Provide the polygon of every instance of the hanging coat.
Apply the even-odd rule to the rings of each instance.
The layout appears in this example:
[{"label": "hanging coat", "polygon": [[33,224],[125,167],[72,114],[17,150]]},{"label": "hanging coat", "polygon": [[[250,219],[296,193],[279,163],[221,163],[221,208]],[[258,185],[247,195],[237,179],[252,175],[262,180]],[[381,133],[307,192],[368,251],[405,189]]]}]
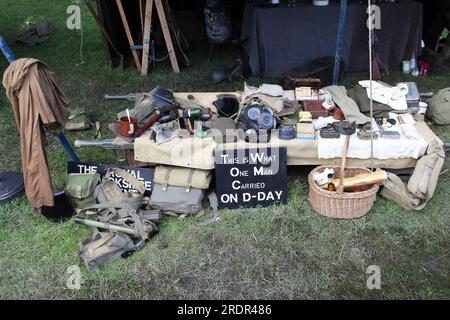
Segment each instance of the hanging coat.
[{"label": "hanging coat", "polygon": [[47,65],[36,59],[18,59],[9,66],[3,76],[3,85],[6,90],[6,94],[12,105],[17,126],[20,133],[21,143],[22,166],[26,195],[33,209],[38,211],[43,206],[54,206],[54,200],[50,174],[45,149],[46,141],[44,131],[44,126],[49,132],[58,133],[62,131],[67,120],[70,110],[67,99],[54,78],[54,73]]}]

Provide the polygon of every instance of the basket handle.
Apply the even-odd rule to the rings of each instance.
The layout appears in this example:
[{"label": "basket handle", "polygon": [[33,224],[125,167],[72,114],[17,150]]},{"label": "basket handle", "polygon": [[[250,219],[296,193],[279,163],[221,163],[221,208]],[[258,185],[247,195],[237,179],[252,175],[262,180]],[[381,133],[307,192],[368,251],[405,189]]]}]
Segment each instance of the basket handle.
[{"label": "basket handle", "polygon": [[343,153],[342,156],[341,164],[340,181],[339,185],[337,189],[337,193],[341,196],[344,192],[344,183],[343,179],[345,178],[345,168],[346,164],[347,156],[349,145],[350,136],[348,135],[347,135],[345,140]]}]

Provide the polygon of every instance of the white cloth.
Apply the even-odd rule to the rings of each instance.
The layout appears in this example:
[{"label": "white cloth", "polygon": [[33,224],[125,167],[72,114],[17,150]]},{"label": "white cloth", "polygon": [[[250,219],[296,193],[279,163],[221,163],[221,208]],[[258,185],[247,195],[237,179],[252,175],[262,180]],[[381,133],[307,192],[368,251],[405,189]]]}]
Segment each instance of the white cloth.
[{"label": "white cloth", "polygon": [[[404,111],[408,108],[406,97],[409,91],[407,83],[401,83],[394,87],[389,87],[375,81],[372,81],[372,97],[374,101],[390,106],[393,109],[399,111]],[[359,81],[359,85],[366,88],[368,97],[370,97],[370,80],[365,81]]]},{"label": "white cloth", "polygon": [[315,130],[319,130],[326,127],[329,124],[336,122],[336,119],[335,119],[331,116],[327,117],[319,117],[318,119],[314,120],[313,121],[314,128]]},{"label": "white cloth", "polygon": [[257,87],[249,85],[245,82],[244,85],[244,94],[242,97],[243,101],[247,97],[259,93],[264,94],[268,96],[275,97],[279,97],[280,99],[284,99],[290,101],[295,101],[295,90],[284,90],[280,85],[266,84],[262,84],[261,86]]},{"label": "white cloth", "polygon": [[[401,136],[399,140],[380,138],[374,141],[374,158],[380,160],[397,159],[410,158],[417,159],[424,155],[427,149],[428,145],[424,138],[418,132],[415,126],[410,124],[404,125],[397,125],[387,130],[395,130],[399,132]],[[342,157],[343,149],[346,137],[341,135],[341,139],[324,139],[319,136],[318,147],[318,153],[319,159],[332,159]],[[349,148],[347,157],[357,159],[371,159],[371,140],[361,140],[355,134],[350,137]],[[402,126],[408,126],[404,129],[409,133],[405,136]],[[375,133],[378,130],[374,129]],[[417,139],[411,138],[416,137]]]}]

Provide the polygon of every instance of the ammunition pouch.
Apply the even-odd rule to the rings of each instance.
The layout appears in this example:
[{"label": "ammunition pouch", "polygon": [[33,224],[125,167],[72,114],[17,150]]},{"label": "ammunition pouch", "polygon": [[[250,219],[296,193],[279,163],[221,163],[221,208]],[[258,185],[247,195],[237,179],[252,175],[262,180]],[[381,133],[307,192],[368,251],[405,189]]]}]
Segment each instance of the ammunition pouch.
[{"label": "ammunition pouch", "polygon": [[82,209],[90,206],[96,203],[94,192],[95,188],[100,181],[100,175],[96,173],[92,174],[69,174],[67,180],[65,191],[76,212],[78,212]]}]

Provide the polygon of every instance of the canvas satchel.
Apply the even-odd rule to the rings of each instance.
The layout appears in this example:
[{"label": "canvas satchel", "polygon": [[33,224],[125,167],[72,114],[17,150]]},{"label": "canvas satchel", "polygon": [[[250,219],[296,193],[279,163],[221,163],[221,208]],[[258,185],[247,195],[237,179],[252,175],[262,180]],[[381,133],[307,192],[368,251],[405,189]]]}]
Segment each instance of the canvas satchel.
[{"label": "canvas satchel", "polygon": [[180,215],[185,214],[198,214],[203,208],[202,202],[205,195],[204,189],[208,189],[211,178],[210,171],[194,169],[176,168],[164,166],[158,166],[155,170],[155,178],[150,203],[153,208]]},{"label": "canvas satchel", "polygon": [[438,94],[433,97],[430,101],[428,109],[427,114],[432,120],[436,125],[450,125],[450,88],[446,88],[439,91]]},{"label": "canvas satchel", "polygon": [[100,181],[100,176],[98,173],[88,174],[77,174],[69,174],[67,180],[65,191],[74,208],[76,212],[82,209],[90,206],[95,204],[96,200],[94,194],[94,190]]}]

